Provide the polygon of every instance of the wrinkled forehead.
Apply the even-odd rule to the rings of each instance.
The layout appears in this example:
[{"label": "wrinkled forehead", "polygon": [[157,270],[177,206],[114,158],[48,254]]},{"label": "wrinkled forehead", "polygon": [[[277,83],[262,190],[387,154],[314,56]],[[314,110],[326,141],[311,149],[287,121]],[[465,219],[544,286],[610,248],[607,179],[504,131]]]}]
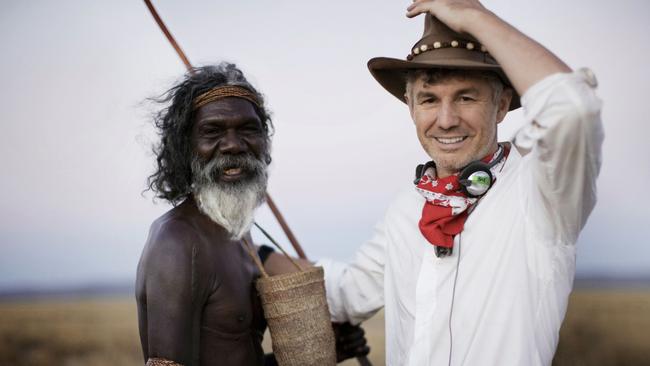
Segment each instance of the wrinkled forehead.
[{"label": "wrinkled forehead", "polygon": [[491,89],[490,81],[491,79],[489,73],[488,75],[472,72],[465,73],[461,72],[437,74],[436,73],[432,74],[423,72],[425,73],[418,73],[411,78],[412,87],[414,91],[434,89],[457,90],[473,89],[479,91],[484,91],[489,92]]},{"label": "wrinkled forehead", "polygon": [[494,72],[481,70],[455,69],[417,69],[412,71],[411,71],[407,77],[413,79],[421,79],[425,80],[429,83],[435,83],[450,80],[456,80],[460,81],[471,80],[477,80],[482,81],[495,80],[499,78]]},{"label": "wrinkled forehead", "polygon": [[235,120],[254,120],[261,121],[254,105],[249,101],[245,99],[234,97],[225,98],[210,102],[198,108],[195,113],[195,123],[202,123],[206,121]]}]

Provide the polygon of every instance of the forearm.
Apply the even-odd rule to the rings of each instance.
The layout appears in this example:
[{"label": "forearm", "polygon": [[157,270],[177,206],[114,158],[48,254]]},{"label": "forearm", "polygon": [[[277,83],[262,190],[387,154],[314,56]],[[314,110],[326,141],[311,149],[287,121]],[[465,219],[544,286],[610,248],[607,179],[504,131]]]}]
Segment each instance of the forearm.
[{"label": "forearm", "polygon": [[379,271],[365,268],[366,263],[355,262],[350,264],[321,258],[317,264],[323,266],[325,273],[325,284],[328,303],[332,321],[342,323],[347,322],[357,324],[369,318],[377,312],[384,305],[383,292],[383,275]]},{"label": "forearm", "polygon": [[552,74],[564,72],[571,72],[570,68],[560,59],[540,44],[524,34],[488,10],[472,10],[471,21],[467,22],[465,29],[477,39],[499,63],[519,95],[523,95],[532,85]]},{"label": "forearm", "polygon": [[375,228],[373,237],[359,248],[352,263],[339,262],[324,258],[318,261],[316,265],[322,265],[325,271],[325,284],[329,308],[333,322],[349,322],[357,324],[371,317],[384,305],[384,280],[385,248],[388,240],[385,234],[385,222],[380,222]]}]

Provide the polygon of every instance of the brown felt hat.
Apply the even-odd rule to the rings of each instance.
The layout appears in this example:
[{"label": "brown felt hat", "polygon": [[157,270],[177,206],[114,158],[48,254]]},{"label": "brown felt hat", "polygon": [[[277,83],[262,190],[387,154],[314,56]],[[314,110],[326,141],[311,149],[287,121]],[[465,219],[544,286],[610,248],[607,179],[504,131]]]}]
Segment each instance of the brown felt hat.
[{"label": "brown felt hat", "polygon": [[[469,35],[455,32],[430,14],[425,14],[425,20],[424,33],[421,39],[411,48],[410,53],[405,60],[392,58],[380,57],[373,58],[368,61],[368,68],[375,79],[389,92],[405,103],[406,72],[410,70],[423,69],[448,69],[483,70],[495,72],[506,85],[512,87],[510,82],[498,63],[476,39]],[[513,110],[520,107],[519,95],[513,89],[513,97],[508,110]]]}]

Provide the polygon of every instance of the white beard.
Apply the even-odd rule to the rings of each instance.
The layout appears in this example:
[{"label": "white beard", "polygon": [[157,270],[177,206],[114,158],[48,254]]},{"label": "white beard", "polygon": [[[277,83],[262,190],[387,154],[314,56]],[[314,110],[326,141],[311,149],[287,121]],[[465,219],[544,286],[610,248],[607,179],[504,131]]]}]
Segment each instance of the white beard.
[{"label": "white beard", "polygon": [[225,187],[215,184],[204,186],[196,190],[194,194],[198,204],[199,210],[225,229],[230,235],[233,240],[240,240],[244,234],[248,232],[254,220],[255,209],[264,202],[266,186],[265,182],[256,182],[239,187]]},{"label": "white beard", "polygon": [[[268,150],[264,153],[265,159],[257,159],[251,155],[219,155],[203,165],[196,156],[192,159],[193,193],[200,211],[206,215],[213,221],[225,229],[233,240],[239,240],[249,231],[254,219],[255,209],[265,201],[268,176]],[[224,182],[215,177],[229,167],[238,167],[249,173],[247,178],[237,182]]]}]

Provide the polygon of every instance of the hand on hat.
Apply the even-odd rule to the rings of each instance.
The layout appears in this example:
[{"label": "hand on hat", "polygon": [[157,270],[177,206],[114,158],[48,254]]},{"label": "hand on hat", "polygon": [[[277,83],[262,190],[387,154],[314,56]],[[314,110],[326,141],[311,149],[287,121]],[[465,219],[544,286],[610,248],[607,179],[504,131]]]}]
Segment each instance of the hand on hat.
[{"label": "hand on hat", "polygon": [[407,17],[411,18],[421,14],[429,13],[457,33],[466,33],[476,38],[481,45],[485,47],[498,63],[514,88],[519,95],[525,94],[529,87],[550,75],[563,72],[571,72],[570,68],[560,59],[540,44],[509,24],[487,9],[477,0],[415,0],[407,9]]},{"label": "hand on hat", "polygon": [[478,14],[485,13],[490,13],[479,1],[475,0],[415,0],[407,9],[407,17],[412,18],[420,14],[430,13],[444,23],[453,30],[460,33],[470,33],[465,25],[471,24],[472,18]]}]

